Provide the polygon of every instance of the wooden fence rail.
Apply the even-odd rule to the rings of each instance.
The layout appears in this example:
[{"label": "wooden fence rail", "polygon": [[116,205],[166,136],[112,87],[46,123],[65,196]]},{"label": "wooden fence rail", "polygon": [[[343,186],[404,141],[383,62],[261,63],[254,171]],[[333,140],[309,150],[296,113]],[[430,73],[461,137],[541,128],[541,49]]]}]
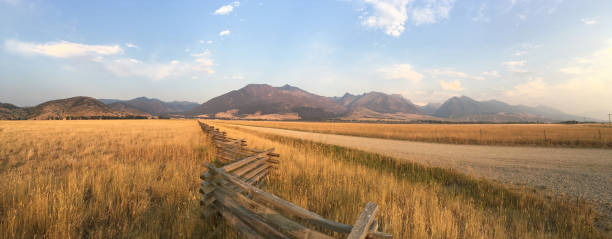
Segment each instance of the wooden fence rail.
[{"label": "wooden fence rail", "polygon": [[353,226],[344,224],[330,220],[291,203],[258,188],[264,177],[271,173],[279,162],[279,155],[274,153],[274,149],[263,150],[247,148],[246,140],[229,138],[226,133],[204,123],[199,122],[202,129],[217,148],[216,161],[224,166],[218,167],[205,162],[208,170],[200,176],[203,181],[200,190],[203,195],[201,204],[205,209],[205,215],[218,214],[237,229],[246,238],[306,238],[329,239],[334,237],[302,225],[314,225],[324,229],[342,234],[348,234],[347,238],[353,239],[374,238],[392,238],[392,235],[384,233],[378,231],[378,224],[375,218],[377,210],[377,205],[369,202]]}]

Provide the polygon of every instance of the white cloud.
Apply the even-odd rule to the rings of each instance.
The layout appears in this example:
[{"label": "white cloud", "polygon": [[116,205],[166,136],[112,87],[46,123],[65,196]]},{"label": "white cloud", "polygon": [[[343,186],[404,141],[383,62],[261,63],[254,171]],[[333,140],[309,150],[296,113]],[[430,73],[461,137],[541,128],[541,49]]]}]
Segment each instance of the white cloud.
[{"label": "white cloud", "polygon": [[226,15],[230,13],[234,10],[234,8],[239,6],[240,4],[238,1],[234,2],[234,3],[222,6],[213,13],[216,15]]},{"label": "white cloud", "polygon": [[371,4],[373,11],[372,15],[366,17],[362,22],[363,25],[376,28],[383,28],[386,34],[392,36],[397,37],[401,35],[405,29],[405,23],[408,18],[407,5],[413,0],[394,0],[390,1],[376,0],[365,0],[366,3]]},{"label": "white cloud", "polygon": [[7,50],[13,51],[25,54],[36,54],[61,58],[67,58],[83,56],[115,55],[123,53],[123,49],[118,45],[89,45],[64,41],[54,42],[49,42],[41,44],[17,41],[18,40],[6,40],[4,45]]},{"label": "white cloud", "polygon": [[106,60],[101,62],[106,69],[118,77],[141,77],[153,80],[158,80],[191,76],[192,79],[203,73],[206,74],[212,74],[215,72],[213,68],[213,61],[210,56],[212,54],[207,50],[198,54],[190,54],[193,58],[188,61],[184,62],[173,60],[169,62],[162,63],[156,62],[144,62],[130,58],[120,58],[112,60]]},{"label": "white cloud", "polygon": [[442,88],[443,89],[449,91],[462,91],[463,89],[459,80],[456,80],[451,82],[447,82],[441,79],[440,84]]},{"label": "white cloud", "polygon": [[518,51],[517,53],[516,51],[514,55],[517,56],[522,56],[528,53],[525,51]]},{"label": "white cloud", "polygon": [[205,43],[210,44],[214,43],[213,42],[212,40],[209,40]]},{"label": "white cloud", "polygon": [[397,64],[392,66],[379,69],[379,72],[383,73],[384,77],[388,79],[395,79],[406,80],[414,82],[416,82],[420,81],[423,77],[423,75],[413,70],[413,67],[409,64]]},{"label": "white cloud", "polygon": [[519,61],[510,61],[502,62],[502,65],[506,67],[507,70],[512,72],[519,73],[523,73],[528,72],[522,67],[524,67],[526,62],[523,60]]},{"label": "white cloud", "polygon": [[126,43],[125,46],[129,48],[138,48],[136,49],[140,48],[136,45],[131,43]]},{"label": "white cloud", "polygon": [[431,24],[435,23],[439,21],[448,19],[450,11],[454,4],[454,0],[428,0],[425,6],[419,7],[412,10],[412,20],[415,25],[427,24]]},{"label": "white cloud", "polygon": [[219,36],[223,36],[228,35],[230,34],[230,30],[228,29],[224,30],[219,33]]},{"label": "white cloud", "polygon": [[597,19],[595,18],[582,18],[581,21],[586,25],[592,25],[597,24]]},{"label": "white cloud", "polygon": [[436,78],[441,77],[448,78],[461,79],[480,80],[484,80],[485,78],[481,76],[475,76],[462,72],[451,69],[433,69],[428,71],[428,72],[431,76]]},{"label": "white cloud", "polygon": [[[86,56],[88,61],[82,61],[81,57],[77,61],[98,66],[119,77],[141,77],[153,80],[171,79],[181,77],[190,77],[205,74],[212,74],[215,72],[213,68],[214,63],[211,57],[211,52],[207,50],[201,53],[195,53],[191,54],[192,58],[185,61],[173,60],[166,62],[145,62],[132,58],[122,56],[123,50],[119,45],[88,45],[63,41],[40,44],[21,42],[14,40],[7,40],[4,45],[6,49],[17,52],[27,54],[35,54],[61,58],[68,58]],[[137,47],[137,46],[126,42],[126,47]]]},{"label": "white cloud", "polygon": [[559,70],[568,76],[566,80],[548,81],[542,78],[531,78],[526,82],[517,85],[505,92],[506,96],[516,103],[531,104],[535,102],[556,107],[562,110],[579,114],[585,112],[596,112],[590,117],[603,117],[610,109],[610,102],[612,102],[612,77],[612,38],[605,47],[588,56],[576,58],[568,62],[567,66]]},{"label": "white cloud", "polygon": [[416,7],[415,0],[363,0],[372,7],[372,12],[362,11],[363,15],[359,17],[362,19],[362,24],[368,27],[384,29],[386,34],[395,37],[399,37],[405,30],[405,23],[410,17],[414,25],[431,24],[448,18],[450,11],[454,4],[454,0],[428,0]]},{"label": "white cloud", "polygon": [[498,71],[494,70],[487,72],[482,72],[481,75],[488,77],[500,77],[500,73]]}]

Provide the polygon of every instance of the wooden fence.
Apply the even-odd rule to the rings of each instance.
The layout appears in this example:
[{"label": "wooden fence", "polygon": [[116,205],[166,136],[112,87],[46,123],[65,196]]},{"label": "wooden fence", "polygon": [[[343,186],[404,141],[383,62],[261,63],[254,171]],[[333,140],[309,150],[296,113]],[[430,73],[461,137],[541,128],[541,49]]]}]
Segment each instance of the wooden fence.
[{"label": "wooden fence", "polygon": [[308,225],[314,225],[325,229],[329,232],[335,232],[340,235],[349,235],[345,238],[353,239],[360,238],[392,238],[392,235],[384,233],[378,231],[378,224],[375,218],[377,211],[377,205],[371,202],[367,203],[361,214],[353,226],[332,221],[273,195],[258,188],[264,177],[274,171],[279,161],[279,154],[273,153],[274,149],[260,150],[248,148],[245,140],[235,139],[227,137],[226,133],[204,123],[199,122],[202,129],[211,139],[217,150],[216,159],[223,167],[216,167],[209,163],[205,163],[209,170],[201,175],[202,182],[200,191],[203,195],[201,204],[205,209],[205,215],[220,214],[227,222],[235,227],[246,238],[308,238],[329,239],[334,237],[303,225],[298,220]]}]

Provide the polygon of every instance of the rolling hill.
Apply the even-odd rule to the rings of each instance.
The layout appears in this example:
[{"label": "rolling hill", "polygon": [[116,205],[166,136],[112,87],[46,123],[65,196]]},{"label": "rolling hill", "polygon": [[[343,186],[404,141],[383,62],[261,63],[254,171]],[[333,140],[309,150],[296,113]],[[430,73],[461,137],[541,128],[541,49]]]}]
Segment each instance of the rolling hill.
[{"label": "rolling hill", "polygon": [[127,110],[131,112],[143,112],[147,114],[160,116],[163,115],[180,114],[191,110],[200,105],[197,103],[185,101],[179,101],[165,102],[155,98],[140,97],[129,100],[105,99],[100,99],[100,101],[116,109],[123,109]]},{"label": "rolling hill", "polygon": [[582,117],[567,114],[558,110],[543,106],[531,107],[520,105],[511,105],[497,100],[481,101],[477,101],[466,96],[452,97],[443,104],[432,114],[437,117],[462,121],[477,122],[549,122],[573,120],[582,120]]},{"label": "rolling hill", "polygon": [[26,119],[37,120],[60,119],[72,119],[119,118],[129,118],[146,117],[146,115],[138,114],[121,110],[115,110],[100,101],[90,97],[79,96],[70,98],[48,101],[33,107],[26,107],[22,108],[9,104],[1,104],[0,109],[0,119],[15,120],[22,120]]}]

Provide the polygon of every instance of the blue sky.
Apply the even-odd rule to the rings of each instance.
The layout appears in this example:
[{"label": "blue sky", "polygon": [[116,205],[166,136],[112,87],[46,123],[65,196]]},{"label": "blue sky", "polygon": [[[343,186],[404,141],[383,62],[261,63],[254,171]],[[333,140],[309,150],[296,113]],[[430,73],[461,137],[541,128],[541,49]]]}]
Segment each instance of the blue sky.
[{"label": "blue sky", "polygon": [[290,84],[324,96],[338,96],[348,92],[356,94],[372,91],[401,94],[415,103],[442,102],[451,96],[466,95],[479,100],[498,99],[512,104],[547,105],[572,113],[605,119],[612,106],[612,1],[514,0],[477,1],[445,0],[401,0],[251,1],[145,1],[46,1],[0,0],[0,101],[24,106],[35,105],[47,100],[82,95],[103,98],[129,99],[141,96],[154,97],[164,100],[187,100],[201,102],[249,83],[266,83],[277,86]]}]

